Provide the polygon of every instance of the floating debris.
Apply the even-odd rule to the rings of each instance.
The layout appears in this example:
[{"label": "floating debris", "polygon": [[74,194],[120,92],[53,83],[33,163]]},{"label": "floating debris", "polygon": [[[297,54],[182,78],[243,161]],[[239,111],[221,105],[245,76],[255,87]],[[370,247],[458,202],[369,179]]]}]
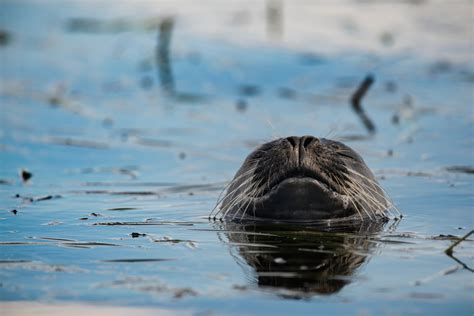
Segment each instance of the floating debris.
[{"label": "floating debris", "polygon": [[374,81],[374,78],[370,73],[362,82],[351,98],[351,105],[354,110],[358,115],[362,121],[364,125],[370,134],[373,134],[375,131],[375,127],[373,123],[367,115],[362,107],[361,102],[362,98],[363,98]]},{"label": "floating debris", "polygon": [[133,238],[143,237],[147,236],[146,234],[142,233],[133,232],[129,235]]},{"label": "floating debris", "polygon": [[24,197],[19,194],[17,194],[13,197],[17,198],[21,198],[24,200],[22,201],[33,203],[33,202],[37,202],[49,200],[62,198],[62,196],[60,195],[48,195],[37,197]]},{"label": "floating debris", "polygon": [[20,174],[22,181],[26,183],[27,182],[32,178],[33,174],[27,170],[26,169],[22,169],[20,172]]}]

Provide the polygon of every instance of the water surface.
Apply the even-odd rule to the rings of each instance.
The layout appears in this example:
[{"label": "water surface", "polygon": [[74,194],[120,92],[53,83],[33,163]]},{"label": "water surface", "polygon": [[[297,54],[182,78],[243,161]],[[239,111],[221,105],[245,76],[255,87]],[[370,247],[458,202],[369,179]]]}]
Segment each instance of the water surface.
[{"label": "water surface", "polygon": [[[291,4],[274,1],[225,5],[209,1],[200,7],[184,1],[181,5],[120,2],[115,8],[105,3],[41,4],[26,1],[1,3],[0,15],[1,42],[0,253],[0,306],[4,311],[46,309],[51,313],[65,311],[109,312],[130,311],[144,313],[215,315],[275,314],[388,315],[470,315],[473,311],[473,236],[455,246],[452,258],[444,250],[473,229],[473,99],[472,30],[471,3],[460,1],[448,7],[441,2],[402,3]],[[361,154],[404,216],[401,221],[350,227],[343,230],[281,225],[245,225],[209,221],[207,216],[246,155],[260,143],[282,136],[307,134],[343,140]],[[350,96],[369,73],[376,79],[361,103],[376,131],[370,134],[349,104]],[[19,172],[24,168],[33,174],[30,180],[22,182]]]}]

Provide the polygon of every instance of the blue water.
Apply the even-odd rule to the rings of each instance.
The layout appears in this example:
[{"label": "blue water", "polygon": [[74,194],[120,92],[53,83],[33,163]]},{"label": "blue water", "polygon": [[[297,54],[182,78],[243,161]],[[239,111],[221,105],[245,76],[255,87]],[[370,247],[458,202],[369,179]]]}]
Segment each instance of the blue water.
[{"label": "blue water", "polygon": [[[171,42],[171,66],[175,87],[174,95],[162,93],[155,63],[156,30],[131,29],[125,32],[73,32],[67,27],[70,18],[100,16],[91,5],[43,5],[13,2],[0,4],[0,27],[12,34],[9,43],[0,47],[0,140],[0,237],[0,301],[89,302],[108,305],[165,307],[180,312],[227,314],[417,315],[470,315],[473,311],[473,237],[457,245],[453,254],[459,262],[443,253],[446,248],[473,229],[473,196],[474,134],[473,98],[472,63],[453,63],[443,73],[431,73],[434,62],[416,54],[380,55],[369,52],[317,54],[317,63],[305,62],[306,52],[280,46],[257,44],[242,45],[181,31],[182,24],[176,23]],[[238,226],[209,222],[207,218],[222,191],[248,153],[260,143],[282,136],[307,134],[344,140],[361,154],[404,216],[400,222],[390,222],[384,227],[339,233],[303,228]],[[349,97],[368,73],[375,75],[375,82],[362,103],[376,126],[376,133],[371,137],[348,104]],[[24,184],[18,174],[23,167],[34,175]],[[388,82],[396,83],[396,91],[387,91]],[[295,92],[282,97],[282,88]]]}]

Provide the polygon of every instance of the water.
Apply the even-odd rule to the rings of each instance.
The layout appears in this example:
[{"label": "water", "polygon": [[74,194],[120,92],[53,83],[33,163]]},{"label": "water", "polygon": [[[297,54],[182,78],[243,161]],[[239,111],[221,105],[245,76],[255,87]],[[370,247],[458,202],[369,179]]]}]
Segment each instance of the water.
[{"label": "water", "polygon": [[[472,236],[454,248],[453,259],[443,251],[473,228],[473,111],[472,20],[467,12],[473,7],[467,0],[448,7],[442,3],[366,4],[351,2],[334,5],[284,4],[283,16],[278,17],[278,2],[239,3],[226,6],[211,1],[198,8],[189,3],[179,5],[123,2],[111,9],[106,3],[41,5],[33,2],[1,2],[0,27],[10,35],[0,48],[1,55],[0,286],[1,308],[8,314],[15,310],[29,313],[42,308],[50,313],[116,311],[171,314],[264,314],[405,315],[409,314],[468,315],[473,312],[473,251]],[[342,232],[306,227],[238,225],[207,220],[220,193],[254,146],[276,137],[307,134],[340,139],[359,151],[405,217],[400,222],[349,228]],[[376,78],[361,104],[377,129],[371,137],[347,101],[369,72]],[[158,27],[165,17],[171,16],[169,56],[157,49]],[[34,175],[24,184],[18,174],[23,167]],[[445,11],[452,12],[443,25],[436,17]],[[402,25],[397,17],[410,11]]]}]

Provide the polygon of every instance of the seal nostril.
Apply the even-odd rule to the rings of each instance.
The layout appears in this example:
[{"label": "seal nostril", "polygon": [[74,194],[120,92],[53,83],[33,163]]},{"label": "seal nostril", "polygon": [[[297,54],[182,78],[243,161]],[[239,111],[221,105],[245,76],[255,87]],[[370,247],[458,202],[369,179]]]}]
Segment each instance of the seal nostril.
[{"label": "seal nostril", "polygon": [[290,144],[294,149],[297,145],[297,141],[296,137],[287,137],[286,139]]},{"label": "seal nostril", "polygon": [[302,139],[302,144],[303,148],[305,148],[306,149],[312,142],[316,140],[316,138],[311,136],[304,136]]}]

